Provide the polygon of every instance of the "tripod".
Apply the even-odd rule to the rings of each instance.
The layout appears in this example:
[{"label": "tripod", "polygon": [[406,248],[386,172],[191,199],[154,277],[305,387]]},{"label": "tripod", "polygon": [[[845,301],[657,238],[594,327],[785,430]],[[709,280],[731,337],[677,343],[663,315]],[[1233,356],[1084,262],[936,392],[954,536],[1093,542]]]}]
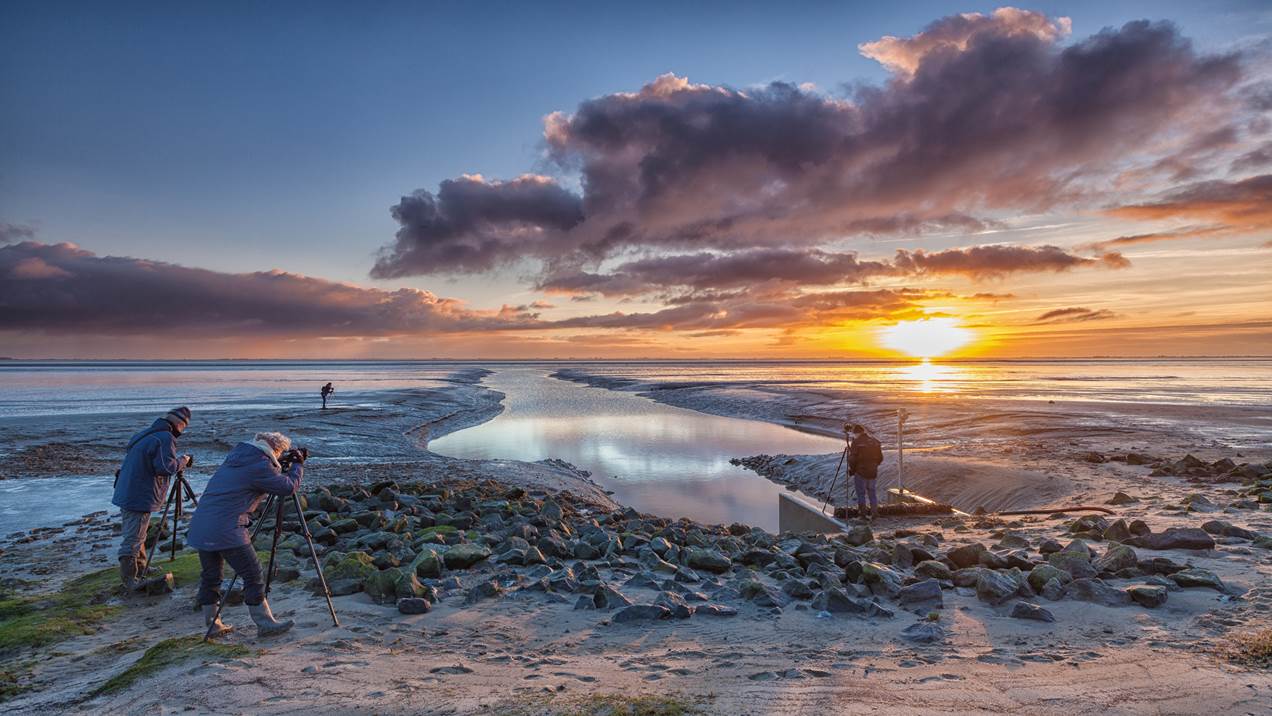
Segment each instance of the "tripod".
[{"label": "tripod", "polygon": [[[827,498],[823,504],[822,511],[824,514],[829,501],[833,496],[833,491],[837,482],[840,471],[844,466],[847,460],[851,447],[851,443],[846,440],[846,444],[841,453],[831,485],[827,493]],[[845,481],[848,476],[845,471]]]},{"label": "tripod", "polygon": [[[273,533],[268,564],[265,574],[265,595],[268,596],[277,567],[276,556],[279,541],[281,537],[287,497],[270,495],[267,500],[251,532],[251,543],[264,525],[266,517],[273,510],[274,516]],[[298,496],[293,491],[289,496],[295,509],[295,513],[300,525],[302,534],[308,546],[334,626],[340,626],[334,607],[329,589]],[[209,641],[228,598],[239,576],[236,571],[231,581],[229,588],[223,593],[210,627],[205,634],[204,641]]]},{"label": "tripod", "polygon": [[184,475],[184,471],[178,471],[173,479],[159,524],[159,531],[146,556],[146,566],[150,564],[170,508],[173,514],[171,551],[169,561],[174,561],[177,549],[177,533],[179,522],[183,513],[183,505],[186,499],[192,502],[197,509],[198,501],[190,484]]}]

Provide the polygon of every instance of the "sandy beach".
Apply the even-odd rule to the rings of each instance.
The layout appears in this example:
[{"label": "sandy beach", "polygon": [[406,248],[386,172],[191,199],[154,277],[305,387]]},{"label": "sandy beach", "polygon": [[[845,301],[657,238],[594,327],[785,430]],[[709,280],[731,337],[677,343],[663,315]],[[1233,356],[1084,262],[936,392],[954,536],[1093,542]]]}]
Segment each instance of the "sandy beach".
[{"label": "sandy beach", "polygon": [[[313,564],[290,549],[291,579],[276,584],[270,601],[298,627],[278,639],[257,639],[242,606],[229,607],[227,620],[238,627],[216,652],[197,647],[165,663],[158,648],[199,636],[188,556],[179,558],[173,594],[126,597],[93,573],[113,565],[115,513],[100,511],[58,527],[13,531],[0,543],[0,575],[7,619],[31,619],[72,591],[106,612],[39,644],[11,642],[4,647],[6,709],[24,713],[627,713],[637,705],[706,713],[1267,713],[1272,702],[1272,672],[1241,660],[1242,638],[1266,629],[1272,582],[1272,449],[1239,436],[1267,434],[1266,414],[1236,405],[1182,413],[1176,406],[1056,404],[910,398],[905,480],[908,488],[968,512],[1102,506],[1114,512],[884,519],[839,535],[773,535],[741,525],[702,525],[645,515],[615,503],[598,483],[565,463],[450,459],[427,451],[428,440],[489,420],[501,411],[501,394],[481,386],[485,371],[471,368],[442,388],[395,392],[389,408],[208,413],[183,444],[202,459],[193,472],[210,474],[237,435],[262,425],[278,426],[315,449],[304,485],[311,525],[318,528],[342,626],[332,627],[323,600],[309,588]],[[872,423],[889,446],[889,405],[845,391],[805,392],[743,384],[632,384],[565,368],[556,376],[711,414],[744,417],[835,437],[845,416]],[[136,426],[135,414],[3,423],[7,480],[101,479],[119,445]],[[761,476],[825,496],[838,454],[737,456]],[[895,461],[889,453],[880,486],[895,482]]]}]

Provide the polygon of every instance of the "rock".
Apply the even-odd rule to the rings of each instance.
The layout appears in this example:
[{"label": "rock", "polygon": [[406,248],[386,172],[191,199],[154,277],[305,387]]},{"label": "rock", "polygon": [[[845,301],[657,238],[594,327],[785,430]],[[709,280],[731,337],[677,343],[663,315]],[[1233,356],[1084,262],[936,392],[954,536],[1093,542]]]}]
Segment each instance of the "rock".
[{"label": "rock", "polygon": [[1164,587],[1160,586],[1140,585],[1136,585],[1127,589],[1127,592],[1133,601],[1138,604],[1147,608],[1157,608],[1166,602],[1168,597],[1168,590]]},{"label": "rock", "polygon": [[355,551],[347,553],[335,552],[329,552],[323,559],[323,570],[325,578],[332,583],[339,581],[350,580],[356,581],[359,586],[355,591],[360,591],[362,583],[371,576],[377,573],[373,558],[364,552]]},{"label": "rock", "polygon": [[577,597],[573,610],[592,610],[596,609],[595,599],[593,595],[583,594]]},{"label": "rock", "polygon": [[854,546],[860,546],[873,541],[874,537],[870,527],[866,525],[854,525],[845,533],[844,538],[848,543]]},{"label": "rock", "polygon": [[945,632],[943,628],[939,623],[930,621],[920,621],[905,628],[901,633],[901,637],[908,641],[916,643],[930,643],[943,641],[945,637]]},{"label": "rock", "polygon": [[490,557],[491,550],[483,545],[467,543],[451,546],[442,554],[446,567],[453,569],[466,569],[481,561]]},{"label": "rock", "polygon": [[902,543],[897,543],[894,547],[891,561],[892,565],[901,568],[911,568],[914,564],[914,554],[908,546]]},{"label": "rock", "polygon": [[367,579],[364,585],[364,589],[371,598],[379,603],[396,602],[398,598],[409,597],[422,597],[425,593],[425,588],[417,579],[414,572],[397,568],[390,568],[373,575]]},{"label": "rock", "polygon": [[782,592],[757,580],[748,580],[739,587],[739,591],[741,598],[752,602],[762,607],[776,607],[780,608],[786,604],[788,600]]},{"label": "rock", "polygon": [[992,551],[987,550],[980,553],[979,560],[980,565],[990,569],[1007,569],[1010,565],[1008,559],[1004,556]]},{"label": "rock", "polygon": [[1219,511],[1221,509],[1207,497],[1200,494],[1193,494],[1186,497],[1183,501],[1188,507],[1189,511],[1204,513],[1211,513]]},{"label": "rock", "polygon": [[1139,536],[1150,534],[1151,530],[1147,524],[1143,520],[1137,519],[1131,521],[1129,525],[1129,529],[1132,535]]},{"label": "rock", "polygon": [[901,590],[902,579],[901,575],[885,565],[872,562],[864,562],[862,566],[862,581],[867,584],[875,595],[894,597]]},{"label": "rock", "polygon": [[937,579],[943,581],[952,581],[952,571],[944,564],[934,560],[925,560],[917,564],[914,569],[914,572],[917,577],[925,577]]},{"label": "rock", "polygon": [[1070,526],[1070,532],[1076,533],[1081,532],[1090,532],[1098,534],[1102,534],[1108,527],[1108,522],[1104,517],[1097,515],[1085,515],[1074,521]]},{"label": "rock", "polygon": [[1106,459],[1104,455],[1098,452],[1092,451],[1088,451],[1080,454],[1080,459],[1085,462],[1096,464],[1105,463]]},{"label": "rock", "polygon": [[1127,454],[1125,460],[1128,465],[1133,465],[1138,466],[1154,464],[1158,460],[1150,455],[1132,452]]},{"label": "rock", "polygon": [[1007,533],[999,540],[999,548],[1010,550],[1021,549],[1027,549],[1030,545],[1029,540],[1021,536],[1014,533]]},{"label": "rock", "polygon": [[616,612],[612,621],[618,623],[667,619],[671,617],[671,610],[663,606],[654,604],[634,604],[623,608]]},{"label": "rock", "polygon": [[1008,574],[985,569],[980,572],[976,585],[977,597],[981,600],[994,605],[1000,604],[1015,595],[1020,587],[1020,582],[1014,579]]},{"label": "rock", "polygon": [[902,588],[896,595],[897,600],[903,607],[910,608],[939,609],[943,607],[943,594],[939,582],[935,579],[930,578]]},{"label": "rock", "polygon": [[465,595],[465,604],[469,606],[485,599],[499,597],[504,594],[504,590],[500,584],[493,580],[489,580],[480,583],[467,591]]},{"label": "rock", "polygon": [[1043,587],[1038,593],[1045,598],[1051,601],[1058,601],[1064,597],[1065,587],[1063,583],[1058,578],[1052,578],[1045,583]]},{"label": "rock", "polygon": [[1155,550],[1186,549],[1191,550],[1209,550],[1214,548],[1215,544],[1214,539],[1202,529],[1196,528],[1168,528],[1162,532],[1149,534],[1132,538],[1126,543],[1141,548]]},{"label": "rock", "polygon": [[[1115,495],[1104,504],[1119,506],[1137,503],[1139,502],[1138,498],[1132,496],[1124,492],[1119,491],[1114,494]],[[1141,463],[1130,463],[1128,455],[1128,464],[1139,464]]]},{"label": "rock", "polygon": [[633,602],[619,591],[607,584],[603,584],[593,593],[593,599],[596,609],[607,610],[631,605]]},{"label": "rock", "polygon": [[972,567],[958,570],[952,573],[952,581],[955,586],[960,587],[974,587],[979,579],[980,574],[983,568],[979,567]]},{"label": "rock", "polygon": [[678,619],[686,619],[692,617],[696,608],[687,604],[683,597],[672,592],[662,592],[654,603],[657,605],[665,607],[670,610],[672,617]]},{"label": "rock", "polygon": [[405,597],[397,600],[397,607],[399,612],[403,614],[421,614],[428,613],[432,608],[432,604],[429,600],[419,597]]},{"label": "rock", "polygon": [[1212,520],[1202,524],[1201,529],[1210,534],[1228,537],[1234,537],[1247,540],[1253,540],[1257,538],[1258,534],[1250,530],[1233,525],[1229,522],[1218,520]]},{"label": "rock", "polygon": [[175,588],[174,576],[170,571],[163,574],[148,578],[142,583],[142,588],[147,596],[156,596],[173,592]]},{"label": "rock", "polygon": [[[344,596],[356,593],[362,591],[363,580],[359,579],[344,578],[330,579],[327,580],[329,590],[332,596]],[[321,594],[321,586],[315,578],[313,586],[313,591],[317,594]]]},{"label": "rock", "polygon": [[1132,601],[1128,593],[1109,585],[1102,580],[1097,578],[1076,579],[1065,587],[1064,596],[1074,599],[1113,607],[1129,605]]},{"label": "rock", "polygon": [[724,617],[736,616],[738,613],[736,609],[732,607],[713,603],[708,603],[697,607],[695,613],[701,615]]},{"label": "rock", "polygon": [[1131,547],[1123,544],[1114,544],[1109,547],[1105,554],[1094,563],[1093,567],[1099,573],[1113,573],[1124,569],[1137,567],[1138,561],[1137,555]]},{"label": "rock", "polygon": [[1051,623],[1056,621],[1055,616],[1047,609],[1038,605],[1027,602],[1019,601],[1013,605],[1010,617],[1018,619],[1033,620]]},{"label": "rock", "polygon": [[1207,570],[1196,568],[1188,568],[1169,575],[1172,580],[1181,587],[1187,588],[1191,587],[1210,588],[1224,593],[1225,588],[1219,577]]},{"label": "rock", "polygon": [[974,542],[974,544],[960,546],[949,551],[946,556],[948,560],[961,569],[976,566],[980,564],[980,554],[988,550],[982,545]]},{"label": "rock", "polygon": [[[1092,564],[1084,544],[1080,550],[1068,548],[1048,555],[1048,564],[1068,573],[1075,579],[1087,578],[1096,576],[1098,572]],[[1075,543],[1082,544],[1080,540]]]},{"label": "rock", "polygon": [[435,578],[441,576],[443,563],[441,555],[435,550],[424,546],[407,568],[421,578]]},{"label": "rock", "polygon": [[1048,538],[1043,540],[1040,544],[1039,549],[1039,554],[1046,555],[1062,551],[1064,547],[1058,540]]},{"label": "rock", "polygon": [[1048,582],[1055,580],[1062,585],[1072,581],[1073,576],[1068,572],[1050,564],[1043,564],[1035,567],[1029,572],[1027,580],[1032,589],[1036,592],[1041,593]]},{"label": "rock", "polygon": [[717,550],[691,547],[684,551],[683,558],[684,563],[690,567],[718,574],[726,572],[733,566],[729,558]]},{"label": "rock", "polygon": [[1102,535],[1103,539],[1107,541],[1124,542],[1133,536],[1128,524],[1124,519],[1118,519],[1108,526],[1104,531]]},{"label": "rock", "polygon": [[782,585],[782,591],[786,594],[796,599],[811,599],[814,594],[812,588],[804,581],[800,579],[786,579]]}]

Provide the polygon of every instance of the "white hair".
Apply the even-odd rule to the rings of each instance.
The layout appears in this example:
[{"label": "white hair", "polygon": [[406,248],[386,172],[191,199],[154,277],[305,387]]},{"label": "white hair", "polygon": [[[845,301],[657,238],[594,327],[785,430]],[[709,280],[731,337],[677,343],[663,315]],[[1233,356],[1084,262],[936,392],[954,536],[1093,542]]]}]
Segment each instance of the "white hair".
[{"label": "white hair", "polygon": [[279,456],[290,448],[291,442],[290,438],[281,433],[275,432],[262,432],[255,434],[254,441],[267,446],[271,449],[275,456]]}]

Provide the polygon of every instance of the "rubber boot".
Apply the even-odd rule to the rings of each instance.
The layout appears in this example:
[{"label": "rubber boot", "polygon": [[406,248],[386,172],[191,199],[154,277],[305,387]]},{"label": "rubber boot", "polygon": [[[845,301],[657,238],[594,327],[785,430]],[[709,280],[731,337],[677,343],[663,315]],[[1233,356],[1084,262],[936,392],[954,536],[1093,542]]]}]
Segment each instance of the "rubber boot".
[{"label": "rubber boot", "polygon": [[202,609],[205,622],[205,632],[208,632],[210,637],[218,637],[229,633],[233,631],[233,627],[229,625],[224,624],[217,613],[217,604],[203,605]]},{"label": "rubber boot", "polygon": [[266,637],[281,634],[289,630],[295,623],[291,620],[281,621],[275,620],[267,600],[263,600],[259,605],[248,605],[251,617],[258,629],[258,637]]},{"label": "rubber boot", "polygon": [[137,560],[132,557],[119,557],[119,564],[121,581],[125,592],[131,592],[137,589]]},{"label": "rubber boot", "polygon": [[872,522],[878,520],[878,509],[877,505],[871,507],[871,516],[870,518]]}]

